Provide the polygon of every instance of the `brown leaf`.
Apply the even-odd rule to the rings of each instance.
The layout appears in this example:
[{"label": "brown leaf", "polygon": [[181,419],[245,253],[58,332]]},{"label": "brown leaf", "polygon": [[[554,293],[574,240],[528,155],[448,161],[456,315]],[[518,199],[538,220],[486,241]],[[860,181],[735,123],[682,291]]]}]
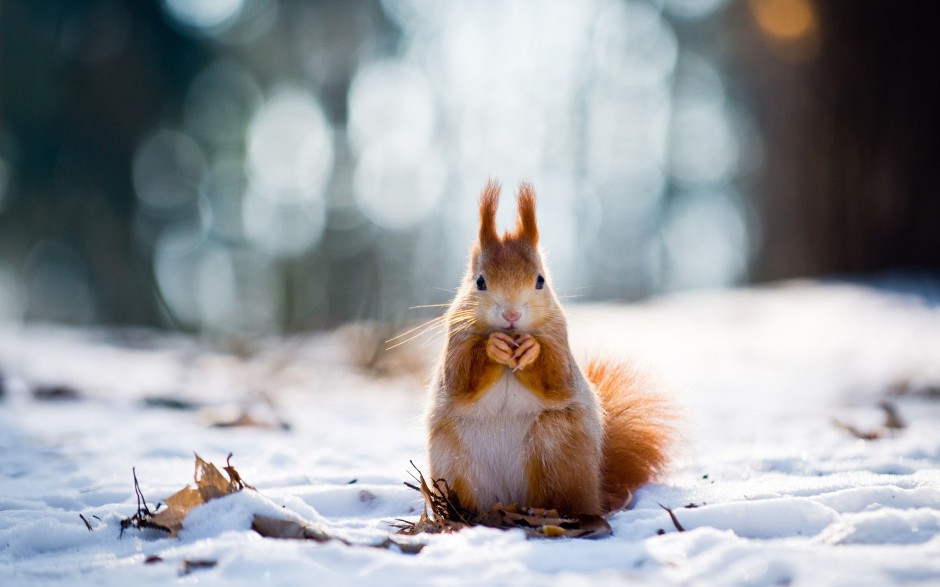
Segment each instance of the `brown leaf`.
[{"label": "brown leaf", "polygon": [[183,565],[181,573],[183,575],[188,575],[194,570],[212,568],[217,565],[217,561],[213,560],[183,560]]},{"label": "brown leaf", "polygon": [[252,519],[252,529],[264,537],[284,539],[312,540],[318,542],[326,542],[335,539],[347,544],[344,540],[334,537],[324,530],[311,525],[293,520],[276,518],[257,514]]},{"label": "brown leaf", "polygon": [[262,428],[278,430],[289,430],[290,426],[288,423],[275,418],[265,418],[254,415],[244,408],[239,411],[233,414],[233,413],[206,411],[204,417],[210,426],[217,428],[226,428],[249,427]]},{"label": "brown leaf", "polygon": [[523,509],[514,505],[506,506],[498,504],[489,511],[477,513],[462,506],[455,492],[451,490],[445,480],[435,480],[429,485],[421,472],[415,467],[418,474],[416,480],[418,484],[405,483],[410,487],[420,492],[425,501],[425,509],[416,522],[400,520],[399,534],[412,535],[423,533],[451,533],[469,526],[483,526],[502,529],[522,528],[530,538],[553,538],[558,537],[581,538],[599,538],[612,534],[611,527],[603,517],[595,515],[577,516],[563,516],[555,509]]},{"label": "brown leaf", "polygon": [[877,440],[883,436],[883,429],[877,429],[866,431],[862,430],[851,424],[837,419],[833,419],[833,424],[837,427],[845,431],[856,438],[862,440]]},{"label": "brown leaf", "polygon": [[544,525],[542,528],[543,534],[547,537],[563,537],[565,534],[565,530],[559,526],[549,525]]},{"label": "brown leaf", "polygon": [[230,463],[233,453],[228,454],[224,470],[231,480],[231,484],[237,488],[237,490],[246,489],[244,488],[255,490],[255,488],[244,481],[236,469]]},{"label": "brown leaf", "polygon": [[226,479],[214,464],[205,461],[197,454],[195,455],[196,465],[194,479],[199,492],[204,502],[236,492],[238,489],[230,479]]},{"label": "brown leaf", "polygon": [[879,407],[885,412],[884,428],[891,430],[900,430],[905,428],[906,424],[900,415],[895,404],[886,400],[879,403]]},{"label": "brown leaf", "polygon": [[31,391],[33,397],[38,400],[50,400],[55,401],[80,399],[81,395],[78,390],[73,387],[63,384],[57,384],[45,385],[41,384],[34,387]]},{"label": "brown leaf", "polygon": [[142,500],[135,474],[135,490],[138,495],[138,513],[122,522],[122,530],[127,527],[143,528],[147,527],[163,530],[169,533],[171,537],[175,537],[183,527],[183,521],[188,513],[194,508],[213,499],[233,493],[250,486],[243,481],[235,469],[230,464],[225,468],[230,478],[225,478],[215,465],[206,461],[194,452],[195,462],[194,480],[196,487],[186,486],[165,500],[166,506],[163,510],[156,513],[150,511]]},{"label": "brown leaf", "polygon": [[569,530],[569,537],[600,538],[612,535],[612,528],[605,518],[601,516],[582,516],[579,520],[580,524],[577,530],[578,534],[571,534],[572,530]]},{"label": "brown leaf", "polygon": [[403,554],[419,554],[426,544],[420,542],[396,540],[391,537],[387,537],[383,542],[374,545],[375,548],[397,551]]},{"label": "brown leaf", "polygon": [[151,523],[168,531],[172,537],[177,536],[179,531],[183,528],[183,520],[192,508],[201,505],[204,501],[199,491],[193,487],[187,486],[166,499],[166,507],[154,515],[151,519]]},{"label": "brown leaf", "polygon": [[893,403],[886,399],[878,404],[884,413],[884,420],[881,427],[869,430],[863,430],[851,424],[838,419],[833,419],[833,424],[858,439],[871,441],[895,434],[907,427],[906,424]]},{"label": "brown leaf", "polygon": [[556,510],[541,511],[531,510],[525,514],[516,513],[507,511],[502,513],[503,517],[501,524],[495,527],[506,529],[516,527],[524,529],[529,537],[601,538],[609,535],[613,532],[608,523],[603,517],[596,515],[570,516],[560,516]]}]

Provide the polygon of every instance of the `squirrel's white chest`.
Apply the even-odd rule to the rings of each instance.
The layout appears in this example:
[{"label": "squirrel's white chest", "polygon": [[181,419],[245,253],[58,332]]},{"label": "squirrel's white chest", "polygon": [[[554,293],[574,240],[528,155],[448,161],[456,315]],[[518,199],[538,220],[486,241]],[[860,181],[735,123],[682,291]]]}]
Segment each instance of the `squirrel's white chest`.
[{"label": "squirrel's white chest", "polygon": [[499,501],[505,504],[525,502],[527,495],[527,441],[530,429],[544,408],[542,402],[513,376],[511,371],[507,369],[503,376],[470,408],[462,415],[457,431],[467,455],[467,461],[463,472],[470,485],[481,507],[488,507]]}]

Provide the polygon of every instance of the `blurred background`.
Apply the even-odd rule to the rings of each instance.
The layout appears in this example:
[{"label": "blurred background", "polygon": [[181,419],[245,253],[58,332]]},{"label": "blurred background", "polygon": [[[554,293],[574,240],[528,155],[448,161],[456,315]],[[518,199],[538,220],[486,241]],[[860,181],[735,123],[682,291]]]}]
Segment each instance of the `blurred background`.
[{"label": "blurred background", "polygon": [[[940,152],[940,83],[935,58],[940,52],[933,2],[782,0],[579,0],[441,2],[430,0],[5,0],[0,7],[0,319],[148,326],[223,334],[267,334],[328,327],[352,320],[409,321],[423,317],[414,306],[447,302],[460,278],[476,224],[476,199],[488,177],[500,180],[508,197],[521,181],[533,181],[538,192],[540,225],[556,291],[579,300],[635,300],[665,292],[812,276],[852,276],[940,270],[940,203],[936,175]],[[500,219],[508,227],[514,210],[505,204]]]}]

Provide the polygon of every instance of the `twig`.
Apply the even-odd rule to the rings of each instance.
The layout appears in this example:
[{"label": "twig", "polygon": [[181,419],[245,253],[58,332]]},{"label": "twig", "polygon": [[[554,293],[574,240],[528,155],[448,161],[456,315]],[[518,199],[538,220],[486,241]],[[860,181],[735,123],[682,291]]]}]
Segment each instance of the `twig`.
[{"label": "twig", "polygon": [[91,525],[87,519],[81,514],[79,514],[80,519],[81,518],[85,525],[88,530],[89,531],[93,531],[93,529]]},{"label": "twig", "polygon": [[135,491],[137,498],[137,507],[138,513],[142,512],[148,516],[152,516],[153,514],[149,509],[146,503],[146,501],[140,489],[138,480],[136,476],[136,468],[132,466],[132,471],[134,482]]},{"label": "twig", "polygon": [[672,509],[669,508],[661,504],[657,504],[668,513],[674,525],[679,532],[684,532],[685,529],[678,520]]}]

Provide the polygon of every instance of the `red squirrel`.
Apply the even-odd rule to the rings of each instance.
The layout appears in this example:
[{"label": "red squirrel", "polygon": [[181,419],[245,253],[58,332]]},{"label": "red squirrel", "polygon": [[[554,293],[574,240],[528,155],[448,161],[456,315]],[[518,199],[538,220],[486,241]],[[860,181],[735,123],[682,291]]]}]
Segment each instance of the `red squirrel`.
[{"label": "red squirrel", "polygon": [[446,315],[447,332],[443,355],[431,382],[431,397],[427,417],[430,478],[445,480],[465,508],[486,512],[498,503],[557,510],[566,514],[601,514],[624,506],[634,488],[653,479],[665,467],[671,435],[667,408],[661,399],[646,391],[627,365],[611,361],[593,360],[583,370],[577,365],[569,347],[566,320],[539,249],[533,186],[522,183],[517,195],[518,215],[515,230],[498,236],[495,219],[500,193],[500,186],[490,180],[481,194],[479,235],[470,255],[469,267]]}]

